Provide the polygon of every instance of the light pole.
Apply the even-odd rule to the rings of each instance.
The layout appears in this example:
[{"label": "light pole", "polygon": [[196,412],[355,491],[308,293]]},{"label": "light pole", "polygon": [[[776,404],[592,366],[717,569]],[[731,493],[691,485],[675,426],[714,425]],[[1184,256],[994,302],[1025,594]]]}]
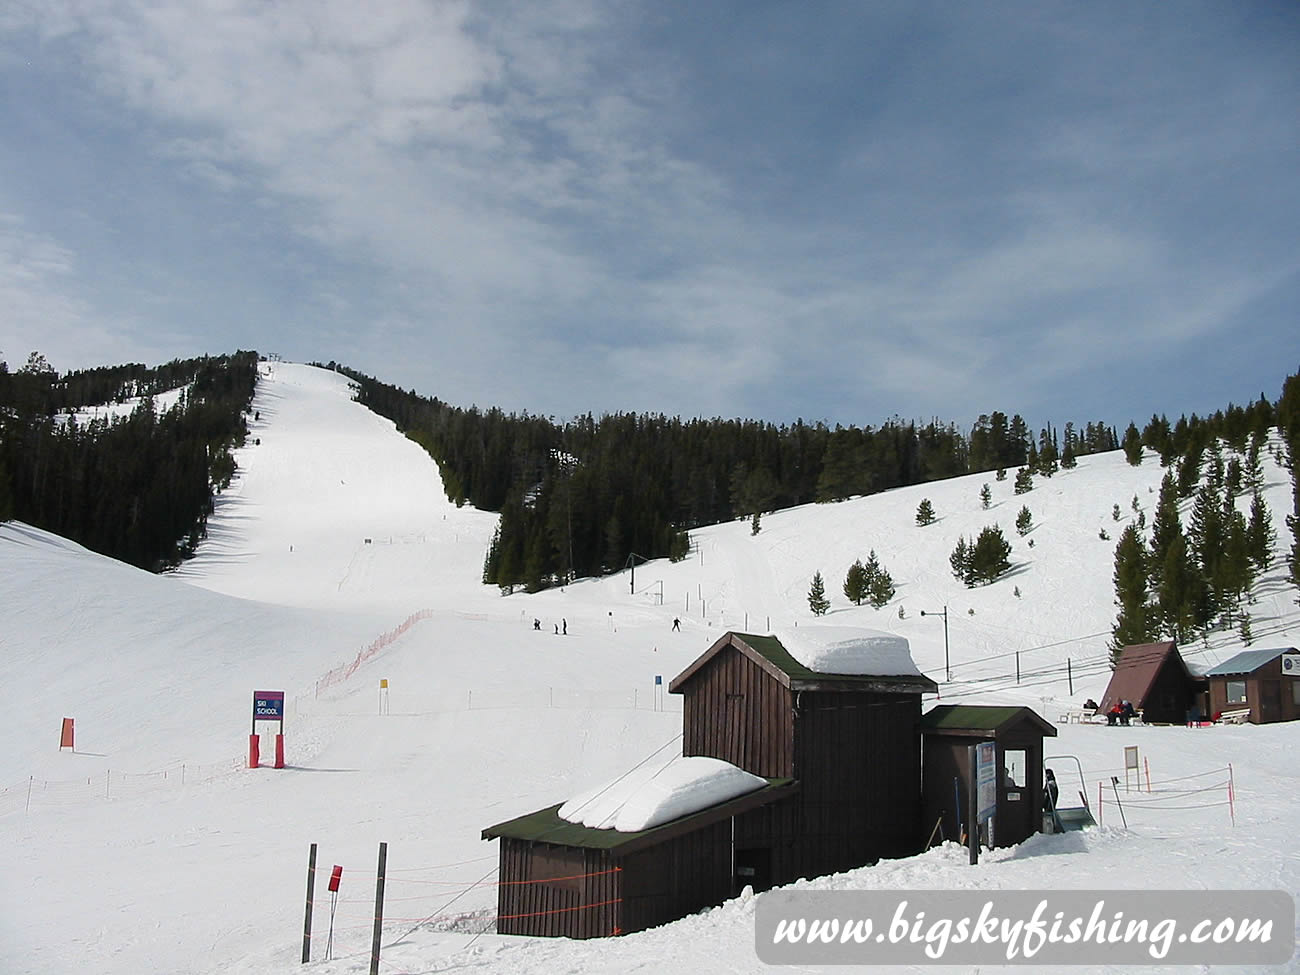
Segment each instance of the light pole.
[{"label": "light pole", "polygon": [[636,553],[630,553],[624,565],[630,567],[631,571],[630,580],[630,594],[635,594],[635,560],[639,559],[643,562],[651,561],[649,559]]},{"label": "light pole", "polygon": [[942,616],[944,623],[945,651],[945,660],[946,682],[951,682],[951,670],[949,652],[948,623],[948,613],[946,603],[942,612],[931,612],[921,611],[920,615],[923,617],[928,616]]}]

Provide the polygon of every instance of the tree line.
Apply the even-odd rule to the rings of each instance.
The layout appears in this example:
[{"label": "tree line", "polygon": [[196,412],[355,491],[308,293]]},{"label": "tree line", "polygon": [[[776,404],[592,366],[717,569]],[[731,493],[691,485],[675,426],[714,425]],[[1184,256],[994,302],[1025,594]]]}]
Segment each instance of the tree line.
[{"label": "tree line", "polygon": [[[233,355],[177,360],[155,368],[137,364],[103,367],[60,375],[36,352],[14,373],[0,359],[0,520],[18,519],[77,542],[94,551],[155,572],[174,565],[193,553],[212,511],[214,493],[228,485],[236,470],[231,450],[243,444],[257,373],[257,353],[241,351]],[[113,418],[79,419],[77,410],[142,398],[130,412]],[[169,410],[157,410],[153,396],[182,386],[186,390]]]},{"label": "tree line", "polygon": [[614,572],[639,559],[686,556],[691,528],[811,502],[828,502],[996,467],[1033,465],[1033,470],[1049,473],[1083,455],[1119,448],[1115,429],[1101,422],[1043,428],[1036,438],[1022,417],[996,412],[980,417],[969,435],[935,418],[924,424],[892,417],[878,427],[834,426],[800,420],[782,425],[742,419],[689,419],[653,414],[586,415],[562,422],[539,416],[452,406],[330,362],[326,366],[355,380],[358,401],[392,421],[437,461],[450,500],[501,513],[485,562],[483,579],[508,591],[520,586],[532,592],[572,578]]}]

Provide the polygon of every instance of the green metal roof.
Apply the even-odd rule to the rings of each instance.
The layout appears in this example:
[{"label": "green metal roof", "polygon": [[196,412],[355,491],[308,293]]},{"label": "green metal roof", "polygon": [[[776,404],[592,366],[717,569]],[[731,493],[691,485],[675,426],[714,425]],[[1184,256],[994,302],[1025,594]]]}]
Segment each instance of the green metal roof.
[{"label": "green metal roof", "polygon": [[754,791],[649,829],[635,832],[623,832],[612,829],[598,829],[569,822],[558,815],[563,802],[487,828],[482,831],[482,839],[502,837],[574,847],[616,851],[631,845],[642,846],[659,838],[658,834],[675,834],[706,825],[730,814],[759,806],[783,797],[793,791],[796,781],[790,778],[773,778],[763,787]]},{"label": "green metal roof", "polygon": [[1028,707],[960,705],[940,705],[921,715],[921,730],[925,732],[971,733],[984,732],[993,735],[1006,726],[1019,720],[1028,720],[1038,725],[1047,735],[1056,736],[1056,728]]},{"label": "green metal roof", "polygon": [[1281,648],[1277,649],[1249,650],[1237,654],[1223,663],[1205,672],[1204,677],[1248,674],[1277,658],[1283,654],[1296,652],[1294,648]]}]

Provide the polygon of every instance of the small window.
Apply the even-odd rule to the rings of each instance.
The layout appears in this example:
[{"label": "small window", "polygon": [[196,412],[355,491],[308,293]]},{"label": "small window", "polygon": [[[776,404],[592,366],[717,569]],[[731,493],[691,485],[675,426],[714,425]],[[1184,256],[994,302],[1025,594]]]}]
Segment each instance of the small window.
[{"label": "small window", "polygon": [[1246,703],[1246,685],[1245,681],[1226,681],[1226,702],[1230,705],[1238,705]]},{"label": "small window", "polygon": [[1022,750],[1006,750],[1003,754],[1003,770],[1002,783],[1005,788],[1012,789],[1024,788],[1026,784],[1026,752]]}]

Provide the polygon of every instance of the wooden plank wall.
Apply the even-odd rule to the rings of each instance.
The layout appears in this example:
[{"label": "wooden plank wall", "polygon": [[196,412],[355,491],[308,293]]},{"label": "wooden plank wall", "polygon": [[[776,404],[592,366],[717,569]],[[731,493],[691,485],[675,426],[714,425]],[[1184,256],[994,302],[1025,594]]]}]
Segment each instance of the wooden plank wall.
[{"label": "wooden plank wall", "polygon": [[618,924],[617,903],[605,903],[617,900],[620,874],[603,872],[611,869],[608,854],[601,851],[529,842],[502,836],[500,854],[497,933],[582,938],[610,935]]},{"label": "wooden plank wall", "polygon": [[642,930],[675,920],[708,907],[720,904],[731,895],[731,824],[730,819],[687,833],[622,859],[620,863],[623,869],[619,876],[622,884],[621,927],[623,933]]},{"label": "wooden plank wall", "polygon": [[724,760],[754,774],[766,777],[787,777],[794,774],[792,695],[784,686],[735,648],[725,648],[700,669],[684,690],[683,754],[687,756],[709,756]]},{"label": "wooden plank wall", "polygon": [[802,816],[798,841],[801,876],[812,876],[846,869],[887,857],[899,857],[919,852],[921,828],[920,695],[855,692],[805,692],[799,696],[795,730],[795,774],[801,783],[800,800]]}]

